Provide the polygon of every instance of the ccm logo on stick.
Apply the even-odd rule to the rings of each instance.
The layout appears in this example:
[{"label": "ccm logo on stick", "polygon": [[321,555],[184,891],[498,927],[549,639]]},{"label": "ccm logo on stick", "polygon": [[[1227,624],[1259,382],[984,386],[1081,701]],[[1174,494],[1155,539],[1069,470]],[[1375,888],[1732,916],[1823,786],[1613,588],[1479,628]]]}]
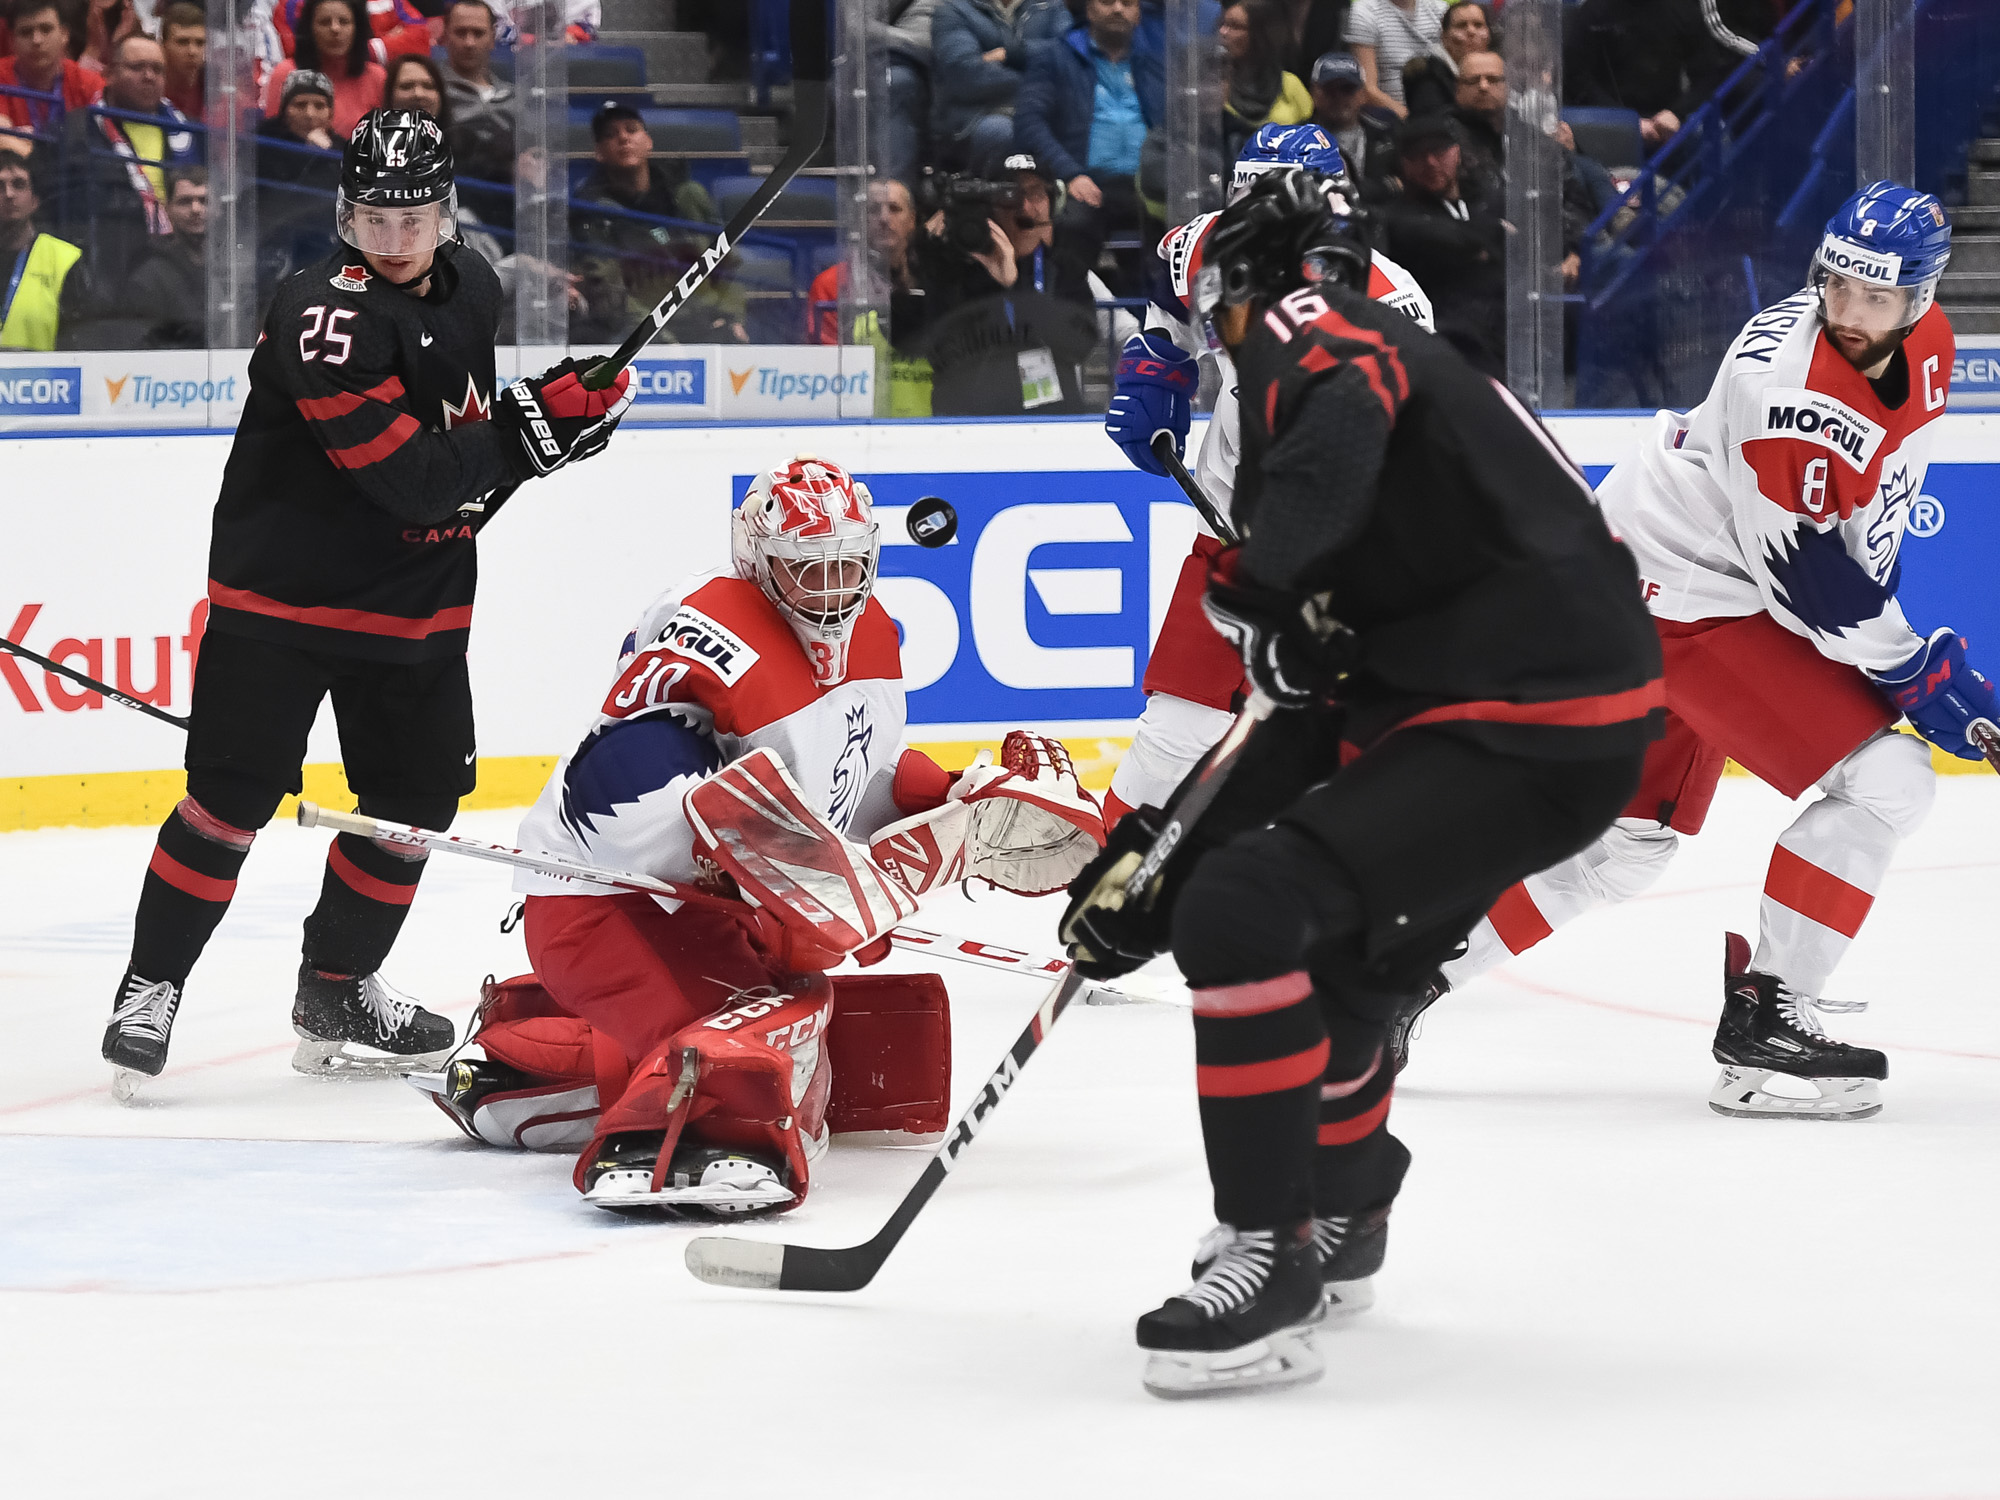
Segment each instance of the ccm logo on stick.
[{"label": "ccm logo on stick", "polygon": [[664,627],[655,645],[708,666],[726,686],[734,686],[759,659],[759,653],[717,622],[694,608],[683,605]]}]

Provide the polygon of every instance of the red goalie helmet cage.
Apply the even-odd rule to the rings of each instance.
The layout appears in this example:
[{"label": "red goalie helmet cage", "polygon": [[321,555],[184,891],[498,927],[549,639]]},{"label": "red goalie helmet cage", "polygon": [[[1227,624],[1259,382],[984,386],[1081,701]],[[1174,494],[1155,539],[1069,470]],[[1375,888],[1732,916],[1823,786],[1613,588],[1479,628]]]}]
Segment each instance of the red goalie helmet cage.
[{"label": "red goalie helmet cage", "polygon": [[873,591],[879,556],[879,533],[868,488],[838,466],[812,457],[802,457],[758,476],[732,520],[732,552],[737,575],[758,584],[786,620],[811,659],[816,680],[824,684],[838,683],[846,674],[849,635]]}]

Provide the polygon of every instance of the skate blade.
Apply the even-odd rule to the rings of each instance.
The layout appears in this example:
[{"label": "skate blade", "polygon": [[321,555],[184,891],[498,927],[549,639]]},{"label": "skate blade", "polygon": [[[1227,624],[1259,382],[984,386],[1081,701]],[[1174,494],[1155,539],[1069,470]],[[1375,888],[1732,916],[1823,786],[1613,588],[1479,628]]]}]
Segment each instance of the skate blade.
[{"label": "skate blade", "polygon": [[131,1068],[114,1065],[110,1088],[113,1099],[122,1105],[130,1105],[144,1086],[155,1076]]},{"label": "skate blade", "polygon": [[1375,1297],[1372,1276],[1348,1281],[1326,1283],[1323,1290],[1324,1317],[1329,1320],[1342,1320],[1359,1314],[1374,1306]]},{"label": "skate blade", "polygon": [[351,1044],[301,1034],[291,1062],[292,1069],[306,1076],[349,1078],[405,1077],[409,1074],[438,1069],[450,1055],[449,1049],[427,1053],[400,1055],[363,1050],[350,1052],[346,1050]]},{"label": "skate blade", "polygon": [[744,1185],[723,1182],[653,1189],[651,1168],[607,1170],[582,1196],[594,1207],[622,1213],[671,1213],[690,1211],[701,1214],[730,1216],[768,1211],[794,1203],[796,1195],[780,1184],[768,1180]]},{"label": "skate blade", "polygon": [[1141,1382],[1149,1393],[1166,1400],[1192,1399],[1281,1388],[1315,1382],[1324,1375],[1325,1363],[1313,1346],[1311,1326],[1296,1326],[1230,1351],[1151,1351]]},{"label": "skate blade", "polygon": [[1815,1097],[1801,1098],[1770,1093],[1763,1087],[1776,1070],[1724,1066],[1709,1096],[1709,1107],[1718,1114],[1734,1118],[1785,1119],[1838,1121],[1865,1119],[1880,1113],[1882,1106],[1877,1079],[1856,1077],[1828,1077],[1799,1079],[1819,1090]]},{"label": "skate blade", "polygon": [[443,1099],[447,1089],[446,1074],[442,1071],[417,1070],[402,1074],[404,1081],[414,1089],[428,1097]]}]

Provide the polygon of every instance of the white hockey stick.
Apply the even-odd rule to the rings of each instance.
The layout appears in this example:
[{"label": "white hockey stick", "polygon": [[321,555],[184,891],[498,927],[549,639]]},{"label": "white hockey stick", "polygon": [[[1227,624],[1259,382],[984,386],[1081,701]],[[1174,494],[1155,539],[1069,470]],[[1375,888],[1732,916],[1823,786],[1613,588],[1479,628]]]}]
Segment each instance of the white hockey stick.
[{"label": "white hockey stick", "polygon": [[[548,853],[530,851],[412,826],[387,824],[360,813],[341,813],[301,800],[296,818],[301,827],[323,827],[390,844],[457,854],[534,871],[548,877],[606,888],[627,890],[714,907],[741,907],[742,902],[641,874],[604,869]],[[1070,967],[1066,959],[1029,953],[957,935],[900,925],[889,933],[893,946],[965,963],[1048,979],[1062,977]],[[1160,998],[1113,985],[1093,985],[1083,1003],[1110,1004]]]}]

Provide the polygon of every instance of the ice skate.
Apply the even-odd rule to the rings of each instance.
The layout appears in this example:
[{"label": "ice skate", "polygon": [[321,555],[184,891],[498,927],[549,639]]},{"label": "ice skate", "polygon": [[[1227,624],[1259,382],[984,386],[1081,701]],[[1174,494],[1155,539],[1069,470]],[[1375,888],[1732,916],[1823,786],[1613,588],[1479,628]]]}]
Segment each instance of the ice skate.
[{"label": "ice skate", "polygon": [[647,1132],[611,1136],[586,1173],[585,1201],[612,1212],[656,1212],[727,1216],[761,1212],[789,1206],[798,1196],[784,1182],[783,1167],[764,1153],[683,1141],[675,1150],[667,1173],[656,1190],[652,1182],[664,1133]]},{"label": "ice skate", "polygon": [[102,1042],[102,1056],[113,1065],[112,1095],[120,1103],[130,1102],[143,1080],[160,1075],[167,1057],[173,1021],[182,994],[179,986],[167,981],[149,981],[128,969],[123,977]]},{"label": "ice skate", "polygon": [[443,1062],[453,1046],[454,1030],[450,1022],[390,988],[378,974],[333,978],[302,964],[292,1018],[293,1028],[300,1040],[291,1063],[295,1070],[312,1076],[398,1076]]},{"label": "ice skate", "polygon": [[1408,1065],[1410,1044],[1418,1029],[1422,1017],[1431,1005],[1450,991],[1451,986],[1441,973],[1437,973],[1427,984],[1423,991],[1408,1002],[1391,1021],[1386,1045],[1396,1074],[1400,1075]]},{"label": "ice skate", "polygon": [[469,1041],[448,1057],[439,1071],[417,1070],[404,1075],[406,1082],[429,1098],[471,1139],[485,1141],[475,1122],[475,1114],[481,1104],[492,1095],[529,1088],[533,1081],[512,1066],[486,1058],[476,1042]]},{"label": "ice skate", "polygon": [[1316,1236],[1301,1229],[1242,1231],[1220,1224],[1196,1254],[1207,1263],[1191,1287],[1137,1321],[1137,1342],[1150,1355],[1142,1379],[1147,1391],[1168,1400],[1304,1384],[1320,1378],[1325,1368],[1311,1341],[1314,1328],[1324,1317]]},{"label": "ice skate", "polygon": [[[1749,971],[1750,947],[1743,937],[1730,933],[1725,940],[1725,1002],[1712,1054],[1724,1067],[1708,1098],[1711,1110],[1730,1117],[1846,1120],[1866,1118],[1881,1111],[1878,1083],[1888,1072],[1883,1053],[1834,1041],[1825,1035],[1815,1010],[1818,1002],[1787,987],[1776,976]],[[1818,1091],[1810,1098],[1770,1092],[1766,1086],[1774,1074],[1801,1081]]]},{"label": "ice skate", "polygon": [[[1386,1203],[1354,1215],[1316,1217],[1313,1222],[1313,1241],[1319,1255],[1326,1317],[1343,1320],[1374,1305],[1372,1278],[1385,1259],[1387,1224],[1392,1205]],[[1206,1236],[1197,1250],[1190,1274],[1199,1281],[1235,1231],[1220,1224]]]}]

